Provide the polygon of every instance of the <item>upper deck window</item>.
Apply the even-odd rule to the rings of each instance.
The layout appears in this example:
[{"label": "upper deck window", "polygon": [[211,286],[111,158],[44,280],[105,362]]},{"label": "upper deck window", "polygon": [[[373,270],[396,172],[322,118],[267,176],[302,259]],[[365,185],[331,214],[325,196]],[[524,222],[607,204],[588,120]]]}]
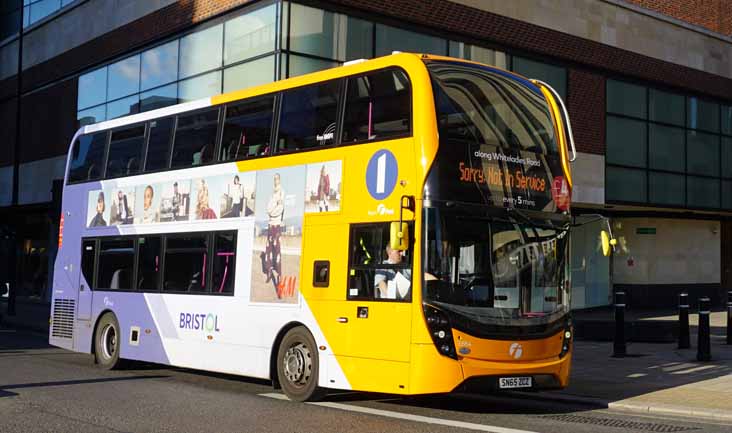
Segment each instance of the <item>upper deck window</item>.
[{"label": "upper deck window", "polygon": [[106,142],[107,140],[107,132],[101,132],[94,134],[82,135],[74,143],[69,169],[69,182],[84,181],[88,181],[100,179],[103,173]]},{"label": "upper deck window", "polygon": [[204,164],[212,161],[214,153],[218,123],[218,116],[219,110],[217,108],[179,116],[174,140],[172,160],[172,168],[182,168]]},{"label": "upper deck window", "polygon": [[107,167],[106,177],[109,178],[135,174],[139,172],[141,165],[144,141],[145,126],[135,126],[135,127],[118,130],[113,132],[111,138]]},{"label": "upper deck window", "polygon": [[278,152],[285,152],[308,149],[314,147],[331,145],[335,143],[337,112],[340,83],[339,79],[327,82],[293,89],[283,92],[281,112],[279,127]]},{"label": "upper deck window", "polygon": [[344,119],[342,142],[351,142],[383,139],[408,134],[410,130],[411,110],[411,99],[409,82],[405,73],[399,70],[384,70],[348,79],[346,102],[347,108]]},{"label": "upper deck window", "polygon": [[273,117],[274,97],[270,96],[264,98],[249,100],[227,106],[224,124],[220,161],[238,160],[266,154],[269,150]]},{"label": "upper deck window", "polygon": [[539,89],[531,83],[512,74],[480,66],[450,62],[429,62],[428,67],[432,76],[440,138],[459,142],[490,145],[545,154],[558,152],[554,131],[554,126],[550,116],[547,103]]},{"label": "upper deck window", "polygon": [[175,118],[170,117],[153,120],[148,123],[149,131],[149,135],[145,171],[154,171],[164,169],[168,167],[170,156],[170,145],[175,123]]}]

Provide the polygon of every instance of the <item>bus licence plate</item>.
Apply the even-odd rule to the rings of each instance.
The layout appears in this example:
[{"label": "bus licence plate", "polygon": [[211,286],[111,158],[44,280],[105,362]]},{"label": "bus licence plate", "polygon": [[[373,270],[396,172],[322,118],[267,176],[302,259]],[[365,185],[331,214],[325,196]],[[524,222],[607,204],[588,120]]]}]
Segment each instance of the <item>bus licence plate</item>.
[{"label": "bus licence plate", "polygon": [[505,377],[503,378],[499,378],[499,386],[501,389],[516,388],[530,388],[532,385],[532,377]]}]

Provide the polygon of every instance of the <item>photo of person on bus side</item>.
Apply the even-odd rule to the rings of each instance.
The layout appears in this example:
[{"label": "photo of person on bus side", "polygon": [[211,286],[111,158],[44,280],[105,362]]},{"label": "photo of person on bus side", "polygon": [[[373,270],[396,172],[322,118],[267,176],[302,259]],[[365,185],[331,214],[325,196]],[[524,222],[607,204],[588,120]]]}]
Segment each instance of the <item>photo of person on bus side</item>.
[{"label": "photo of person on bus side", "polygon": [[[272,194],[267,204],[268,225],[266,249],[264,253],[264,268],[267,275],[266,282],[272,282],[276,289],[282,274],[281,251],[280,237],[284,216],[284,203],[285,193],[281,185],[280,173],[275,173],[273,177],[274,184]],[[278,291],[277,296],[281,297]]]},{"label": "photo of person on bus side", "polygon": [[107,226],[107,222],[104,219],[103,214],[105,210],[105,197],[103,191],[99,191],[97,198],[96,207],[96,214],[90,222],[88,227],[94,227]]},{"label": "photo of person on bus side", "polygon": [[196,219],[216,219],[217,216],[214,210],[210,207],[209,202],[209,190],[205,179],[199,179],[196,209]]}]

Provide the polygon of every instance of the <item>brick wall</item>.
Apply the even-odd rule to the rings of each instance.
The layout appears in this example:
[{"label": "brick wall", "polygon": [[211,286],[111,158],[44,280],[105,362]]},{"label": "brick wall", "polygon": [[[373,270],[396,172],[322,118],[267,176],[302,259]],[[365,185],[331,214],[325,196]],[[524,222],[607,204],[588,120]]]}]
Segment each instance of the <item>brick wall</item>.
[{"label": "brick wall", "polygon": [[703,27],[709,30],[729,36],[732,35],[732,0],[625,0],[625,1],[695,25]]},{"label": "brick wall", "polygon": [[567,107],[573,130],[573,134],[578,152],[605,154],[605,78],[600,75],[583,70],[573,68],[568,71],[568,86]]}]

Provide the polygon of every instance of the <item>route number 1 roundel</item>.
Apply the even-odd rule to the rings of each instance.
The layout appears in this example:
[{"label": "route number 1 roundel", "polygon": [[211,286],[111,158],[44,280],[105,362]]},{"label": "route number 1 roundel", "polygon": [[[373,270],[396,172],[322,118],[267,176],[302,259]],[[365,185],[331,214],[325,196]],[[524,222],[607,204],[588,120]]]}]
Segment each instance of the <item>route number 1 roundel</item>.
[{"label": "route number 1 roundel", "polygon": [[386,149],[381,149],[373,154],[368,163],[366,173],[366,183],[368,191],[373,198],[377,200],[382,200],[386,198],[393,192],[398,176],[398,166],[397,161],[393,153]]}]

